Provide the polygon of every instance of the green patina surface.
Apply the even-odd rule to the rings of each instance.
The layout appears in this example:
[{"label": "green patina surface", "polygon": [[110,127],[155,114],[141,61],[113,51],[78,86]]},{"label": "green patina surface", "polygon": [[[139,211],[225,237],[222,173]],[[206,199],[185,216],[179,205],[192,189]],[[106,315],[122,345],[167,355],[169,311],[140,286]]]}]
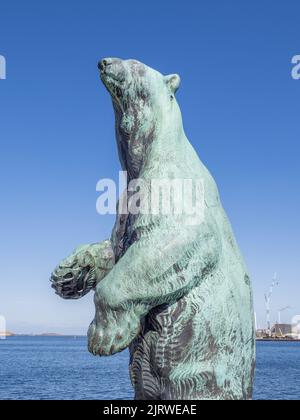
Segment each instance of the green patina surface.
[{"label": "green patina surface", "polygon": [[203,181],[205,196],[204,218],[201,224],[190,224],[188,213],[163,215],[143,214],[117,215],[116,223],[109,241],[80,248],[57,267],[52,276],[53,286],[62,297],[78,298],[95,287],[96,316],[89,329],[89,350],[96,355],[109,355],[130,347],[130,372],[137,399],[251,399],[255,361],[255,341],[252,298],[250,279],[230,225],[220,201],[217,186],[184,134],[180,109],[174,95],[181,81],[177,75],[165,76],[135,60],[105,59],[99,65],[102,80],[112,97],[116,120],[116,137],[121,165],[128,173],[129,179],[142,178],[150,188],[152,179],[190,179]]}]

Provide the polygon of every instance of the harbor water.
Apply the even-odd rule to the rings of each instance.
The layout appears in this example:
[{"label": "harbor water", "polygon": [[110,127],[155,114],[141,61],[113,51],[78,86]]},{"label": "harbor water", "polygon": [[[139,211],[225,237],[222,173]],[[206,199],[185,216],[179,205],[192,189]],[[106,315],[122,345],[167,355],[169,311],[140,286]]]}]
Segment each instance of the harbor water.
[{"label": "harbor water", "polygon": [[[28,399],[39,400],[56,399],[68,400],[77,399],[84,400],[97,399],[95,400],[133,399],[133,393],[128,374],[128,355],[127,351],[111,357],[101,358],[91,356],[87,350],[86,337],[28,337],[16,336],[0,341],[0,400],[9,399],[24,400]],[[255,381],[254,399],[278,400],[283,399],[300,399],[300,377],[299,373],[300,359],[300,342],[257,342],[257,365]]]}]

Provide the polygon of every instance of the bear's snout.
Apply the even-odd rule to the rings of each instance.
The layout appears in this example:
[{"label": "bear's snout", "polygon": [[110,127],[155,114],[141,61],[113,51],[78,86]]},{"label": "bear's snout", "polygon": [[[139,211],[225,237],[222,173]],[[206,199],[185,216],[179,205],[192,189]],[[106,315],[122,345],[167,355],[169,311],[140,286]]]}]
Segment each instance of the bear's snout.
[{"label": "bear's snout", "polygon": [[120,59],[114,58],[105,58],[101,60],[100,60],[98,64],[98,68],[101,72],[105,72],[106,69],[113,64],[121,61]]}]

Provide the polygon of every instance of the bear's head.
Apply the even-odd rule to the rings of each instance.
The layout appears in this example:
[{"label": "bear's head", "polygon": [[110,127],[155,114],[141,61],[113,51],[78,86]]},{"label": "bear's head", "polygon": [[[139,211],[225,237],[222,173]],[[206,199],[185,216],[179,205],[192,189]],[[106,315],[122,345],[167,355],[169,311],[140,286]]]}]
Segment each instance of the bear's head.
[{"label": "bear's head", "polygon": [[180,84],[180,77],[175,74],[164,76],[157,71],[136,60],[123,60],[116,58],[105,58],[98,63],[101,79],[112,97],[116,120],[116,132],[121,163],[123,167],[127,171],[130,178],[138,176],[143,160],[146,155],[148,146],[160,135],[160,131],[168,131],[170,126],[174,127],[177,123],[182,124],[180,110],[175,98],[175,94]]}]

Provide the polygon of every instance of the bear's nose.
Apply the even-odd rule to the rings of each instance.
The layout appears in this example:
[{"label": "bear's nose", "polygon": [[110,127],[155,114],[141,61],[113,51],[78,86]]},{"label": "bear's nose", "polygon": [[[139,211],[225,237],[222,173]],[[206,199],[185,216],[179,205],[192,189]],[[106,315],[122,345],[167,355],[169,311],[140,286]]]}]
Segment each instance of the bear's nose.
[{"label": "bear's nose", "polygon": [[102,72],[104,72],[107,67],[113,63],[113,59],[111,58],[105,58],[101,60],[98,64],[98,69]]}]

